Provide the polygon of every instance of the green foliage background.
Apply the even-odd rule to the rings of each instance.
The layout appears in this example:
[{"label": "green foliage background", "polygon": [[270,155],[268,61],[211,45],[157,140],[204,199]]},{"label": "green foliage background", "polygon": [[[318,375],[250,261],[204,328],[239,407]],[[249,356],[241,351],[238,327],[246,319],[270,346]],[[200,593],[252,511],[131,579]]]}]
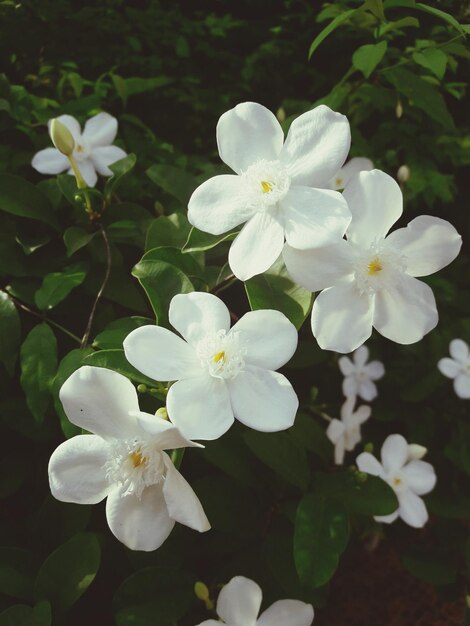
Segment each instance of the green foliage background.
[{"label": "green foliage background", "polygon": [[[467,402],[458,399],[435,366],[455,336],[470,341],[469,257],[463,252],[451,266],[428,281],[434,290],[440,313],[439,327],[417,345],[397,346],[375,335],[368,344],[387,369],[363,436],[378,449],[386,435],[401,431],[409,440],[427,446],[439,483],[426,502],[433,520],[419,533],[399,523],[381,530],[370,515],[388,513],[396,507],[393,494],[378,480],[363,478],[347,465],[337,471],[321,413],[337,416],[343,399],[336,354],[319,351],[306,319],[311,296],[291,283],[279,265],[245,285],[230,280],[226,261],[230,237],[213,237],[190,229],[185,213],[191,191],[209,176],[225,171],[216,154],[215,125],[219,115],[241,101],[254,100],[274,110],[287,129],[292,118],[322,102],[348,116],[352,130],[352,155],[366,156],[391,176],[405,163],[412,173],[404,188],[406,206],[403,223],[424,212],[450,220],[466,240],[469,234],[467,184],[470,147],[466,93],[470,52],[466,46],[465,2],[449,0],[425,4],[411,0],[344,0],[323,5],[302,0],[185,3],[49,0],[16,2],[0,1],[0,52],[4,73],[0,78],[0,414],[3,448],[1,468],[0,626],[33,626],[93,624],[188,626],[211,617],[192,591],[196,579],[207,583],[213,594],[236,573],[253,578],[264,588],[266,603],[284,597],[298,597],[320,607],[336,600],[328,595],[329,582],[348,547],[383,532],[410,571],[461,602],[469,582],[470,428]],[[184,456],[183,470],[203,503],[214,530],[201,536],[179,525],[161,549],[151,554],[129,552],[107,530],[103,507],[74,506],[53,501],[47,486],[47,461],[55,446],[79,430],[68,422],[57,397],[62,382],[83,363],[111,367],[148,388],[141,393],[141,405],[154,412],[164,401],[163,390],[131,368],[124,359],[121,341],[130,330],[148,321],[167,325],[167,306],[175,292],[215,290],[238,316],[250,308],[280,308],[300,329],[299,350],[285,369],[302,401],[296,425],[287,432],[263,435],[236,424],[226,436]],[[91,194],[98,217],[90,224],[72,177],[43,178],[29,166],[34,152],[49,145],[46,120],[66,112],[83,121],[103,109],[119,119],[118,143],[132,156],[115,166],[115,175]],[[109,239],[112,262],[110,278],[96,312],[87,346],[79,348],[91,309],[107,268],[103,229]]]}]

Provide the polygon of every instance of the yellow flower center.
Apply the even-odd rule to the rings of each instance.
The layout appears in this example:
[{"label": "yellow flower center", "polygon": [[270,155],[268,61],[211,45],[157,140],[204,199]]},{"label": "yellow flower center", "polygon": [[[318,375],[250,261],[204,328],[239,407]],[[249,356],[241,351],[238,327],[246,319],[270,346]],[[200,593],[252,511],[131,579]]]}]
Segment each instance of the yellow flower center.
[{"label": "yellow flower center", "polygon": [[368,275],[371,276],[376,274],[380,272],[383,268],[381,263],[379,259],[378,258],[374,258],[368,265]]},{"label": "yellow flower center", "polygon": [[84,150],[83,146],[79,144],[76,147],[76,151],[79,153],[83,152]]},{"label": "yellow flower center", "polygon": [[402,480],[399,478],[397,477],[393,479],[393,484],[395,487],[399,487],[402,483]]},{"label": "yellow flower center", "polygon": [[273,188],[273,184],[266,181],[261,181],[261,185],[263,190],[263,193],[267,193],[271,192]]},{"label": "yellow flower center", "polygon": [[225,352],[223,351],[219,351],[221,352],[216,353],[213,358],[215,363],[219,363],[220,361],[225,359]]},{"label": "yellow flower center", "polygon": [[145,463],[147,459],[141,454],[140,450],[139,450],[132,452],[130,455],[131,460],[133,464],[134,468],[136,468]]},{"label": "yellow flower center", "polygon": [[341,187],[343,186],[342,183],[342,179],[338,177],[335,179],[335,183],[337,187]]}]

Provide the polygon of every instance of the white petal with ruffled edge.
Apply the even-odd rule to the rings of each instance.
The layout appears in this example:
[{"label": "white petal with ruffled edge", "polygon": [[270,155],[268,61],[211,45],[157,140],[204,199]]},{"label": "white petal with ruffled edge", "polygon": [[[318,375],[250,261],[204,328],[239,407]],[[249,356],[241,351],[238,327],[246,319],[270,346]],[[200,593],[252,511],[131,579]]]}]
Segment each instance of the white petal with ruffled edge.
[{"label": "white petal with ruffled edge", "polygon": [[335,243],[342,238],[351,220],[351,214],[346,202],[338,192],[320,189],[315,189],[303,186],[292,186],[280,203],[280,215],[284,225],[286,241],[291,246],[298,249],[306,249],[327,246]]},{"label": "white petal with ruffled edge", "polygon": [[167,409],[171,420],[187,438],[210,440],[216,439],[225,433],[233,424],[234,418],[226,382],[205,373],[197,377],[178,381],[171,386],[167,397]]},{"label": "white petal with ruffled edge", "polygon": [[229,626],[251,626],[256,623],[262,599],[262,592],[258,584],[251,580],[241,576],[236,576],[226,585],[222,589],[219,594],[217,602],[217,613]]},{"label": "white petal with ruffled edge", "polygon": [[312,605],[296,600],[289,600],[279,600],[273,604],[260,615],[256,626],[311,626],[314,615],[314,611]]},{"label": "white petal with ruffled edge", "polygon": [[384,469],[387,474],[389,474],[399,470],[406,464],[408,457],[408,446],[407,442],[403,436],[399,434],[393,434],[388,436],[384,442],[381,449],[381,458]]},{"label": "white petal with ruffled edge", "polygon": [[246,351],[244,358],[247,363],[266,369],[276,370],[288,362],[296,350],[298,339],[297,330],[284,314],[275,310],[260,310],[247,312],[233,327],[230,333],[239,333],[240,341]]},{"label": "white petal with ruffled edge", "polygon": [[272,161],[277,159],[283,144],[284,134],[280,125],[274,114],[262,105],[252,102],[245,102],[236,106],[222,115],[218,122],[216,131],[218,148],[220,157],[230,168],[239,174],[244,171],[251,165],[260,160]]},{"label": "white petal with ruffled edge", "polygon": [[124,495],[126,488],[121,486],[115,486],[108,496],[106,504],[106,515],[109,527],[118,540],[132,550],[153,551],[162,545],[173,529],[175,522],[169,515],[163,494],[162,483],[144,489],[140,498],[133,494]]},{"label": "white petal with ruffled edge", "polygon": [[282,252],[284,241],[284,230],[280,221],[267,210],[256,214],[247,222],[230,247],[228,259],[231,270],[239,280],[245,281],[257,274],[261,274],[270,268]]},{"label": "white petal with ruffled edge", "polygon": [[406,484],[416,495],[423,495],[429,493],[434,487],[436,483],[436,475],[433,466],[429,463],[419,460],[414,460],[410,462],[403,468],[401,473]]},{"label": "white petal with ruffled edge", "polygon": [[431,288],[423,282],[404,273],[395,287],[377,291],[375,298],[375,308],[373,324],[377,331],[387,338],[404,345],[414,343],[420,340],[438,324],[438,314],[435,299]]},{"label": "white petal with ruffled edge", "polygon": [[109,166],[127,156],[126,152],[118,146],[114,146],[106,146],[93,148],[93,150],[90,155],[90,158],[96,170],[100,175],[107,176],[112,176],[113,174]]},{"label": "white petal with ruffled edge", "polygon": [[48,148],[41,150],[35,154],[31,162],[32,167],[42,174],[49,174],[53,175],[61,173],[69,169],[70,165],[68,158],[64,155],[54,148]]},{"label": "white petal with ruffled edge", "polygon": [[194,344],[209,335],[221,330],[229,331],[230,327],[230,312],[222,300],[213,294],[201,292],[195,292],[187,294],[179,294],[173,297],[170,304],[169,311],[169,320],[172,325],[183,337],[189,343]]},{"label": "white petal with ruffled edge", "polygon": [[118,125],[117,119],[105,112],[101,112],[86,121],[82,135],[83,140],[89,145],[98,147],[108,146],[113,143],[117,133]]},{"label": "white petal with ruffled edge", "polygon": [[50,459],[48,468],[50,489],[53,496],[60,501],[81,504],[95,504],[103,500],[108,494],[110,487],[107,480],[104,467],[108,457],[109,446],[101,437],[94,435],[78,435],[62,443],[53,453]]},{"label": "white petal with ruffled edge", "polygon": [[422,528],[428,520],[428,513],[423,500],[417,495],[410,490],[407,490],[398,494],[399,506],[399,515],[405,523],[415,528]]},{"label": "white petal with ruffled edge", "polygon": [[394,179],[380,170],[373,170],[369,172],[361,172],[352,178],[346,187],[343,193],[352,214],[352,220],[347,232],[347,240],[363,247],[368,248],[374,241],[385,237],[391,227],[401,216],[403,208],[403,200],[400,188]]},{"label": "white petal with ruffled edge", "polygon": [[350,133],[349,122],[345,116],[335,112],[325,105],[320,105],[296,118],[291,125],[279,158],[286,166],[293,184],[314,187],[325,187],[330,179],[335,175],[346,159],[350,146]]},{"label": "white petal with ruffled edge", "polygon": [[297,396],[290,383],[282,374],[250,365],[234,379],[227,381],[233,410],[235,417],[245,425],[262,432],[273,432],[287,429],[293,425],[299,402]]},{"label": "white petal with ruffled edge", "polygon": [[351,281],[342,283],[321,292],[315,300],[312,310],[311,324],[313,333],[319,345],[323,349],[344,353],[351,352],[364,343],[370,336],[372,332],[372,324],[374,309],[372,297],[361,293],[357,289],[355,283]]},{"label": "white petal with ruffled edge", "polygon": [[188,219],[191,224],[202,231],[215,235],[219,235],[229,231],[248,220],[256,213],[256,206],[248,203],[240,177],[235,175],[220,175],[209,179],[200,185],[192,194],[188,206]]},{"label": "white petal with ruffled edge", "polygon": [[387,237],[387,241],[406,257],[406,270],[408,274],[416,277],[429,275],[434,273],[451,263],[459,253],[462,243],[461,237],[456,230],[448,221],[435,217],[424,215],[414,219],[404,228],[398,229]]},{"label": "white petal with ruffled edge", "polygon": [[174,333],[162,327],[149,325],[135,329],[127,336],[123,343],[126,359],[139,371],[157,381],[171,381],[200,374],[201,364],[193,348]]},{"label": "white petal with ruffled edge", "polygon": [[68,419],[74,424],[104,438],[123,438],[135,436],[137,431],[136,419],[129,414],[139,410],[137,393],[131,382],[121,374],[108,369],[88,366],[84,366],[72,373],[60,389],[59,396]]}]

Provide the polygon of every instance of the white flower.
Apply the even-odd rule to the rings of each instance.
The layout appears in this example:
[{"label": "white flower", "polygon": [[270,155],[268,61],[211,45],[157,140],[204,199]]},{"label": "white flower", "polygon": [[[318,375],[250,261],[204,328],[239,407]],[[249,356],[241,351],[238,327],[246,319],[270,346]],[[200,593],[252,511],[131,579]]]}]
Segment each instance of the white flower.
[{"label": "white flower", "polygon": [[230,313],[224,303],[212,294],[196,292],[174,296],[170,304],[169,313],[170,324],[182,335],[183,339],[169,330],[158,326],[143,326],[131,332],[123,342],[127,360],[141,372],[157,381],[177,381],[170,388],[167,398],[167,407],[170,418],[186,437],[193,439],[216,439],[229,429],[235,417],[246,425],[261,431],[277,431],[292,427],[298,405],[298,399],[289,381],[276,370],[291,358],[297,346],[297,331],[291,322],[279,311],[263,310],[248,312],[230,330]]},{"label": "white flower", "polygon": [[188,483],[176,469],[164,450],[199,445],[184,438],[172,424],[155,416],[140,411],[136,390],[124,376],[107,369],[85,366],[76,371],[69,377],[60,390],[60,398],[67,416],[72,423],[95,434],[78,435],[62,443],[52,454],[49,464],[49,476],[51,492],[58,500],[80,504],[95,504],[106,498],[106,515],[109,526],[114,535],[130,549],[150,551],[159,547],[169,535],[176,521],[201,532],[209,530],[210,526],[200,502]]},{"label": "white flower", "polygon": [[361,435],[360,428],[363,423],[368,420],[371,414],[371,407],[364,405],[359,407],[354,412],[355,400],[355,396],[348,396],[341,408],[341,420],[336,419],[332,419],[326,431],[327,436],[335,447],[335,463],[339,465],[343,464],[345,451],[351,451],[361,440]]},{"label": "white flower", "polygon": [[352,360],[348,357],[344,356],[339,359],[339,366],[341,371],[345,377],[343,381],[343,392],[346,397],[359,395],[363,400],[370,402],[377,397],[377,388],[373,381],[383,378],[385,371],[383,364],[378,360],[367,363],[369,355],[369,349],[364,345],[355,350],[352,356]]},{"label": "white flower", "polygon": [[357,458],[356,463],[360,471],[379,477],[389,484],[395,492],[398,499],[399,507],[395,512],[387,516],[376,516],[374,520],[386,523],[391,523],[399,517],[410,526],[417,528],[423,527],[429,518],[425,504],[420,496],[428,493],[435,487],[436,477],[433,466],[426,462],[414,459],[409,447],[404,437],[398,434],[391,434],[385,441],[381,450],[381,457],[382,465],[371,453],[363,452]]},{"label": "white flower", "polygon": [[284,260],[288,270],[296,282],[312,291],[324,290],[316,297],[312,311],[312,330],[321,348],[344,353],[356,349],[370,337],[373,327],[384,336],[400,344],[410,344],[418,341],[437,325],[438,317],[434,296],[430,287],[414,277],[429,275],[446,266],[457,256],[461,246],[461,237],[450,223],[437,217],[421,216],[411,221],[406,228],[401,228],[386,236],[389,230],[402,214],[402,194],[395,180],[380,170],[358,173],[348,184],[343,194],[347,200],[352,213],[352,221],[347,232],[347,241],[342,240],[333,245],[311,250],[297,250],[286,244],[284,251]]},{"label": "white flower", "polygon": [[[116,137],[118,124],[116,118],[105,112],[102,112],[87,120],[82,134],[78,120],[69,115],[61,115],[56,119],[69,129],[75,141],[74,157],[81,174],[88,186],[93,187],[97,181],[97,172],[104,176],[112,176],[112,171],[108,168],[111,164],[125,157],[126,153],[119,147],[111,145]],[[67,170],[69,174],[73,174],[68,158],[55,148],[46,148],[35,154],[32,160],[31,165],[42,174],[58,174]]]},{"label": "white flower", "polygon": [[[258,617],[262,599],[262,592],[258,584],[247,578],[240,576],[236,576],[220,591],[217,602],[217,613],[226,626],[311,626],[314,615],[314,611],[312,605],[296,600],[281,600],[274,603]],[[199,624],[199,626],[221,626],[221,621],[210,619]]]},{"label": "white flower", "polygon": [[374,167],[373,163],[370,159],[363,157],[353,157],[336,173],[328,183],[327,187],[334,190],[344,189],[351,178],[356,174],[362,171],[371,171]]},{"label": "white flower", "polygon": [[350,212],[340,193],[320,188],[325,187],[344,162],[350,147],[350,130],[347,118],[322,105],[300,116],[292,123],[285,142],[282,128],[274,115],[262,105],[249,102],[238,105],[221,116],[217,126],[217,140],[220,157],[238,175],[222,175],[213,177],[196,189],[189,201],[188,219],[196,228],[216,235],[227,232],[242,223],[247,222],[229,249],[229,263],[234,274],[242,281],[268,270],[281,253],[285,237],[289,244],[297,248],[308,248],[330,244],[342,237],[350,221]]},{"label": "white flower", "polygon": [[468,344],[464,341],[460,339],[455,339],[450,342],[449,348],[452,359],[447,357],[439,360],[438,367],[441,373],[446,377],[454,379],[453,383],[455,392],[462,399],[470,399],[470,352]]}]

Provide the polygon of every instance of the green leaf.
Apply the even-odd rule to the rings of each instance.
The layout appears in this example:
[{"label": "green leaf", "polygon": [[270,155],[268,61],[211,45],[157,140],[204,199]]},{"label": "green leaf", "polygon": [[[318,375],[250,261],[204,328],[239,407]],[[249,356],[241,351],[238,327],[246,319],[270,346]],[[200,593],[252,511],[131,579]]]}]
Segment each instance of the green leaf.
[{"label": "green leaf", "polygon": [[4,173],[0,173],[0,209],[8,213],[18,216],[33,219],[44,222],[56,229],[60,228],[56,217],[52,209],[48,198],[35,186],[28,181],[20,177]]},{"label": "green leaf", "polygon": [[462,25],[450,14],[437,8],[418,2],[415,4],[415,8],[422,11],[432,15],[444,21],[452,26],[462,34],[466,33],[464,25]]},{"label": "green leaf", "polygon": [[420,21],[413,17],[405,17],[395,21],[383,24],[379,27],[378,34],[381,37],[386,33],[390,31],[400,30],[401,28],[410,27],[420,27]]},{"label": "green leaf", "polygon": [[51,626],[51,610],[48,602],[39,602],[32,608],[26,605],[12,605],[0,614],[0,626]]},{"label": "green leaf", "polygon": [[310,477],[310,472],[305,452],[305,450],[297,444],[295,440],[289,432],[283,432],[267,433],[251,430],[244,434],[245,442],[255,455],[266,465],[274,471],[285,480],[303,491],[307,489]]},{"label": "green leaf", "polygon": [[350,9],[345,11],[336,17],[316,36],[311,45],[309,50],[308,57],[309,61],[315,51],[324,40],[335,30],[350,18],[358,9]]},{"label": "green leaf", "polygon": [[0,291],[0,362],[3,363],[10,376],[13,374],[18,352],[20,340],[20,319],[15,306],[7,293]]},{"label": "green leaf", "polygon": [[385,19],[384,11],[383,0],[365,0],[362,8],[372,13],[378,20],[384,21]]},{"label": "green leaf", "polygon": [[294,535],[294,557],[296,568],[302,583],[309,588],[319,587],[327,583],[333,575],[338,565],[340,556],[347,546],[349,535],[349,526],[348,517],[339,503],[315,494],[307,494],[301,501],[297,510]]},{"label": "green leaf", "polygon": [[105,185],[104,191],[105,197],[109,200],[113,194],[123,181],[125,176],[134,168],[137,159],[136,155],[132,153],[109,166],[109,169],[113,172],[113,176],[108,179]]},{"label": "green leaf", "polygon": [[436,48],[428,48],[421,51],[413,52],[413,60],[420,65],[431,71],[437,78],[442,79],[445,73],[447,64],[447,54]]},{"label": "green leaf", "polygon": [[155,90],[172,82],[171,78],[163,76],[149,78],[133,77],[124,79],[126,92],[128,97],[134,95]]},{"label": "green leaf", "polygon": [[417,552],[411,554],[402,556],[402,561],[407,570],[417,578],[422,581],[436,585],[446,585],[455,582],[457,575],[457,569],[455,565],[436,555],[428,553],[426,554]]},{"label": "green leaf", "polygon": [[41,286],[35,293],[35,300],[36,304],[40,310],[47,310],[51,309],[64,300],[74,288],[80,285],[84,280],[87,273],[86,267],[82,262],[68,267],[62,272],[54,272],[46,275]]},{"label": "green leaf", "polygon": [[182,204],[186,207],[192,193],[197,186],[197,182],[194,176],[183,170],[171,165],[163,164],[158,164],[150,167],[146,172],[147,176],[157,185],[174,197]]},{"label": "green leaf", "polygon": [[103,331],[97,335],[93,342],[93,347],[101,350],[114,349],[122,349],[123,342],[126,336],[133,330],[144,325],[154,324],[153,320],[144,317],[134,316],[118,319],[108,324],[104,331]]},{"label": "green leaf", "polygon": [[36,558],[28,551],[23,549],[12,547],[0,547],[0,593],[20,599],[28,601],[32,600],[33,594],[33,585],[37,567]]},{"label": "green leaf", "polygon": [[299,329],[309,313],[313,298],[312,293],[292,281],[281,259],[273,265],[266,273],[254,277],[245,282],[245,287],[251,310],[266,309],[276,309],[284,313],[293,324]]},{"label": "green leaf", "polygon": [[387,41],[382,41],[376,44],[363,45],[354,52],[352,59],[353,66],[362,72],[365,77],[368,78],[383,58],[387,49]]},{"label": "green leaf", "polygon": [[195,600],[193,589],[196,579],[184,569],[169,567],[149,567],[134,573],[121,584],[114,597],[113,604],[117,626],[148,626],[157,620],[159,626],[170,626],[183,617]]},{"label": "green leaf", "polygon": [[20,351],[21,367],[21,384],[26,396],[27,405],[37,421],[42,423],[51,399],[50,391],[52,380],[56,373],[57,367],[57,343],[54,333],[46,323],[41,323],[33,328],[25,339]]},{"label": "green leaf", "polygon": [[145,384],[150,387],[154,387],[156,382],[137,371],[127,360],[124,353],[124,350],[116,349],[111,349],[109,350],[101,350],[93,353],[85,357],[82,364],[91,366],[107,368],[115,371],[125,376],[136,383],[141,384]]},{"label": "green leaf", "polygon": [[193,227],[190,232],[184,245],[183,250],[184,253],[205,251],[215,247],[224,241],[231,241],[236,237],[239,231],[233,231],[219,235],[213,235],[201,231]]},{"label": "green leaf", "polygon": [[79,533],[63,544],[48,556],[39,570],[34,587],[34,595],[37,600],[49,600],[55,612],[63,613],[79,599],[94,580],[100,565],[101,553],[99,542],[93,533]]},{"label": "green leaf", "polygon": [[99,231],[89,232],[83,228],[74,226],[66,229],[63,236],[64,241],[67,251],[67,257],[71,256],[80,249],[88,244],[96,235]]},{"label": "green leaf", "polygon": [[182,248],[187,240],[191,227],[185,215],[181,213],[173,213],[172,215],[166,216],[161,216],[152,221],[147,231],[145,246],[145,251],[158,247],[169,246],[177,248]]}]

